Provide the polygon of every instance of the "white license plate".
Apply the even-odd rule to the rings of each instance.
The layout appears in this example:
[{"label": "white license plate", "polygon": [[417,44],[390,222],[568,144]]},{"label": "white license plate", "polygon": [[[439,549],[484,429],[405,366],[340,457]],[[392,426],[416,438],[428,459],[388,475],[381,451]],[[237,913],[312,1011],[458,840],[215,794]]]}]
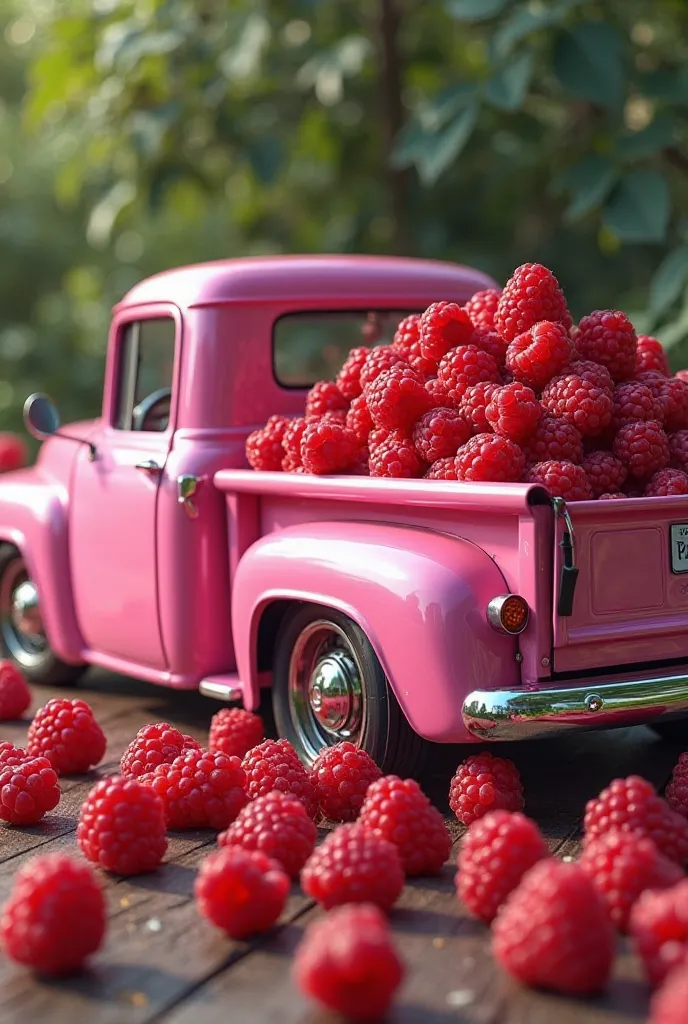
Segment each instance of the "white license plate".
[{"label": "white license plate", "polygon": [[671,567],[673,573],[684,573],[688,572],[688,523],[672,524],[670,528],[671,548]]}]

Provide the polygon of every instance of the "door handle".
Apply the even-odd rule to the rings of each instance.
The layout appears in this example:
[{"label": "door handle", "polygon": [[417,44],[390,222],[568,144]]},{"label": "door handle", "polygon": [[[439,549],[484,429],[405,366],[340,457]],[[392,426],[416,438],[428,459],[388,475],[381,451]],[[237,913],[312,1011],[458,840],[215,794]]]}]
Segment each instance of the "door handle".
[{"label": "door handle", "polygon": [[134,468],[148,473],[151,475],[159,475],[162,471],[162,467],[153,460],[147,460],[136,464]]}]

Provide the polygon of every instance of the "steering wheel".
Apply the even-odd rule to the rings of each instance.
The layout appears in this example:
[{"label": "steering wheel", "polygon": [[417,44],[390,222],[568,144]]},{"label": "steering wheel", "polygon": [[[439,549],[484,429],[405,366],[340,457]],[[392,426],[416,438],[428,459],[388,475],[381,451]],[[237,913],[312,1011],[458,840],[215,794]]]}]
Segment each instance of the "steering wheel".
[{"label": "steering wheel", "polygon": [[[162,387],[143,398],[133,410],[132,419],[132,429],[136,431],[157,430],[165,430],[169,419],[171,392],[171,387]],[[165,421],[163,426],[146,425],[149,419],[154,420]],[[157,406],[163,407],[155,412]],[[164,408],[164,403],[167,403],[167,409]]]}]

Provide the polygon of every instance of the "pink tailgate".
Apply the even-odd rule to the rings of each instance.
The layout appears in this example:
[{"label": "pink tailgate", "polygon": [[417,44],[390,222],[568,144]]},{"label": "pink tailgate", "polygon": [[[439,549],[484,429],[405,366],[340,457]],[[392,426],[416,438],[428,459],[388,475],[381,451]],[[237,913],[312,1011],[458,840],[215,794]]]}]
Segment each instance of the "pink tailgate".
[{"label": "pink tailgate", "polygon": [[[554,667],[557,672],[568,672],[688,657],[688,502],[683,496],[612,501],[576,503],[569,506],[574,526],[576,557],[579,573],[572,616],[554,618]],[[561,550],[557,548],[555,579],[560,577]]]}]

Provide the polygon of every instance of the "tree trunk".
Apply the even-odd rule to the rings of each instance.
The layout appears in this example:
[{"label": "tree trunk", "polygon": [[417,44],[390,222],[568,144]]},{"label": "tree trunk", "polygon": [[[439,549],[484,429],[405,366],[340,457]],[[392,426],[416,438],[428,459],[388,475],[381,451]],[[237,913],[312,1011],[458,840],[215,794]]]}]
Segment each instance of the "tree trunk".
[{"label": "tree trunk", "polygon": [[397,170],[391,165],[391,157],[397,137],[404,123],[404,109],[402,97],[403,81],[403,62],[399,46],[399,35],[402,19],[399,0],[379,0],[378,31],[378,58],[380,73],[380,109],[382,136],[383,173],[388,187],[390,212],[393,223],[392,239],[396,254],[409,254],[411,250],[407,201],[410,181],[410,172]]}]

